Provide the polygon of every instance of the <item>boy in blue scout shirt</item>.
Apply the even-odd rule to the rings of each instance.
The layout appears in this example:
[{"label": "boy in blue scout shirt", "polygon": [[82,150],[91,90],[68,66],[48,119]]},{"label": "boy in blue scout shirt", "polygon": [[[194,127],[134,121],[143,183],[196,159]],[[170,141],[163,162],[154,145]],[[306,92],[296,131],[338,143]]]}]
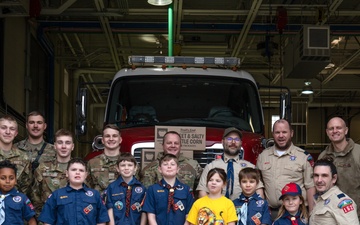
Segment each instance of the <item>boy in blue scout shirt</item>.
[{"label": "boy in blue scout shirt", "polygon": [[109,221],[108,213],[98,191],[89,188],[84,184],[87,174],[87,166],[85,161],[80,158],[74,158],[69,161],[66,173],[70,183],[65,187],[54,191],[48,198],[38,219],[46,225],[49,224],[54,225],[58,224],[67,225],[78,225],[82,224],[91,225],[105,225],[105,223]]},{"label": "boy in blue scout shirt", "polygon": [[268,225],[272,224],[271,217],[267,201],[260,197],[256,192],[256,188],[259,182],[260,178],[259,172],[253,168],[243,168],[239,173],[239,181],[242,192],[237,199],[233,200],[236,210],[238,216],[238,220],[237,225]]},{"label": "boy in blue scout shirt", "polygon": [[152,185],[148,188],[143,209],[147,213],[149,224],[166,225],[172,224],[173,225],[184,225],[188,213],[194,201],[192,191],[189,186],[180,182],[176,177],[177,173],[179,170],[177,156],[170,154],[166,154],[159,160],[159,170],[163,177],[163,178],[159,183]]},{"label": "boy in blue scout shirt", "polygon": [[113,182],[109,185],[105,191],[106,201],[106,205],[110,219],[109,225],[129,224],[130,225],[146,225],[146,213],[142,211],[143,202],[145,199],[146,188],[134,177],[137,167],[137,162],[135,158],[129,153],[122,153],[118,159],[116,169],[120,176]]},{"label": "boy in blue scout shirt", "polygon": [[16,182],[16,174],[17,170],[16,166],[9,161],[5,160],[0,162],[0,225],[15,224],[24,224],[24,219],[28,221],[28,225],[36,225],[35,212],[31,202],[25,194],[21,193],[15,188]]}]

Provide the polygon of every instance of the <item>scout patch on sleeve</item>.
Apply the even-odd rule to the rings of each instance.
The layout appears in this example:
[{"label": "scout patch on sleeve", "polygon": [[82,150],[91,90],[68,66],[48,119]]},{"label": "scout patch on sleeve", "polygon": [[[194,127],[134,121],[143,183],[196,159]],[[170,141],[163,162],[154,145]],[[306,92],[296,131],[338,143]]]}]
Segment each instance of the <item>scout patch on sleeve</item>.
[{"label": "scout patch on sleeve", "polygon": [[26,201],[26,205],[30,207],[30,209],[34,210],[34,208],[30,200],[28,198]]},{"label": "scout patch on sleeve", "polygon": [[338,207],[344,211],[344,213],[346,213],[350,212],[354,210],[353,203],[354,202],[350,199],[345,199],[341,201],[338,205]]},{"label": "scout patch on sleeve", "polygon": [[313,168],[314,165],[314,160],[312,156],[307,152],[304,153],[308,156],[307,158],[307,160]]}]

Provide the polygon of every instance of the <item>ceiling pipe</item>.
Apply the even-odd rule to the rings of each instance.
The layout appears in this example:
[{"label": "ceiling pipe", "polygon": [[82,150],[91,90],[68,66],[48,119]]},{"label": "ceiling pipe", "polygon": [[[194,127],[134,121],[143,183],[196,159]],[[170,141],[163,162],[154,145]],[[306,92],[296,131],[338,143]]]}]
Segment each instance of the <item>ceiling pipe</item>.
[{"label": "ceiling pipe", "polygon": [[[182,9],[182,16],[199,16],[203,15],[222,16],[245,16],[249,15],[249,10],[213,10],[191,9]],[[168,14],[165,8],[134,8],[126,10],[126,15],[133,16],[141,15],[158,16],[164,16]],[[292,5],[280,5],[286,8],[289,17],[296,17],[300,16],[305,17],[314,17],[314,9],[317,8],[314,4],[314,8],[299,9],[295,9],[290,6]],[[90,15],[93,13],[98,13],[92,8],[70,8],[61,15],[73,16],[75,17],[80,15],[83,16]],[[272,5],[272,7],[275,9],[270,11],[268,6],[263,4],[258,11],[258,16],[265,16],[276,15],[276,6]],[[359,10],[355,9],[353,10],[344,10],[336,11],[336,16],[342,17],[345,16],[357,16],[360,14]],[[108,8],[106,12],[103,12],[103,16],[124,16],[124,13],[120,12],[119,14],[119,9],[112,8]],[[329,6],[324,6],[325,9]]]},{"label": "ceiling pipe", "polygon": [[[39,26],[46,31],[58,32],[91,33],[102,33],[100,21],[54,21],[38,20]],[[240,30],[244,29],[244,25],[240,23],[195,23],[186,23],[185,22],[181,23],[181,33],[192,33],[197,34],[200,32],[203,34],[238,34]],[[111,22],[110,26],[113,33],[150,33],[166,33],[168,22],[121,22]],[[348,24],[332,24],[330,27],[330,31],[332,35],[347,36],[352,35],[352,36],[360,34],[360,25]],[[269,30],[275,31],[271,35],[278,35],[276,29],[276,25],[262,24],[252,24],[249,33],[256,35],[262,35],[267,34]],[[284,35],[296,35],[304,25],[299,24],[289,24],[283,34]]]},{"label": "ceiling pipe", "polygon": [[67,0],[65,3],[58,8],[52,9],[54,8],[42,8],[41,11],[41,15],[57,15],[61,14],[78,0]]},{"label": "ceiling pipe", "polygon": [[174,16],[173,14],[174,4],[175,3],[171,2],[168,7],[168,56],[173,56],[173,49],[174,39],[173,41],[174,34],[173,30],[174,26],[174,22],[173,20]]},{"label": "ceiling pipe", "polygon": [[328,107],[326,108],[331,107],[355,107],[360,108],[360,103],[352,102],[353,103],[348,102],[350,103],[339,103],[333,102],[335,103],[317,103],[311,102],[313,103],[309,103],[308,106],[309,108],[318,107]]}]

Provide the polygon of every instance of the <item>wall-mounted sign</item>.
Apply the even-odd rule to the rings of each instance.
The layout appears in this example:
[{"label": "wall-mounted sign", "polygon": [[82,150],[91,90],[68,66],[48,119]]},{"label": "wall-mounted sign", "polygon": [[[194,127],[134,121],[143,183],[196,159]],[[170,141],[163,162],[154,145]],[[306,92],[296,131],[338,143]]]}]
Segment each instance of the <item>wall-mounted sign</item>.
[{"label": "wall-mounted sign", "polygon": [[162,144],[163,138],[166,132],[171,131],[175,131],[179,133],[181,137],[181,145],[182,143],[181,149],[184,150],[205,150],[206,146],[206,128],[204,127],[189,127],[167,126],[155,126],[155,149],[162,149]]}]

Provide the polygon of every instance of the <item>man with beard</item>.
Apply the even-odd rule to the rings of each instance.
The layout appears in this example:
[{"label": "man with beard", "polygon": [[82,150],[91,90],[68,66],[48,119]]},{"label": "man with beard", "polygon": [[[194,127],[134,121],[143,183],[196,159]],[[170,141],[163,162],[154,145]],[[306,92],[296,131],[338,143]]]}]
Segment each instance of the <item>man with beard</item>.
[{"label": "man with beard", "polygon": [[280,119],[275,122],[273,126],[273,132],[272,132],[275,144],[273,146],[266,149],[259,155],[257,162],[257,167],[261,172],[265,189],[265,197],[269,204],[272,214],[273,219],[277,216],[278,210],[282,203],[279,199],[281,195],[282,188],[288,183],[292,182],[296,183],[301,187],[303,195],[310,212],[313,207],[313,195],[316,194],[312,177],[313,171],[313,160],[312,156],[303,150],[293,145],[292,140],[293,134],[293,130],[290,123],[284,119]]},{"label": "man with beard", "polygon": [[[241,149],[242,143],[241,139],[243,134],[239,130],[234,127],[229,128],[225,129],[222,141],[224,152],[221,158],[217,159],[206,165],[200,179],[199,184],[196,190],[199,191],[199,197],[203,197],[207,194],[208,190],[206,186],[206,180],[208,172],[213,168],[221,168],[227,171],[227,184],[223,191],[228,198],[233,200],[239,197],[242,191],[239,181],[238,176],[239,172],[243,169],[247,167],[253,168],[256,166],[251,163],[247,161],[240,158],[239,154]],[[257,193],[263,198],[263,185],[261,181],[257,187]]]},{"label": "man with beard", "polygon": [[[331,158],[333,162],[337,169],[339,178],[337,182],[338,187],[352,198],[358,206],[360,203],[360,145],[354,143],[354,141],[350,138],[345,138],[348,132],[348,128],[346,125],[344,120],[338,117],[333,117],[335,118],[330,119],[327,125],[326,133],[331,142],[331,144],[320,154],[319,159],[324,158]],[[360,207],[358,207],[358,216],[360,216]]]},{"label": "man with beard", "polygon": [[181,138],[179,134],[175,131],[169,131],[164,135],[162,144],[163,148],[163,152],[159,153],[156,160],[150,163],[141,171],[140,178],[141,183],[146,187],[152,185],[161,181],[162,177],[159,170],[159,160],[166,154],[171,154],[177,156],[179,163],[179,167],[180,169],[176,177],[183,183],[187,184],[190,188],[194,190],[198,182],[202,172],[202,168],[197,161],[186,157],[181,153]]},{"label": "man with beard", "polygon": [[25,139],[15,144],[15,146],[27,154],[32,164],[32,172],[38,167],[39,163],[45,160],[53,159],[55,157],[56,153],[54,146],[52,144],[45,142],[44,137],[44,133],[47,127],[43,114],[37,111],[32,111],[27,115],[26,126],[28,137]]},{"label": "man with beard", "polygon": [[117,179],[118,175],[119,175],[116,169],[117,161],[120,154],[120,146],[122,139],[119,127],[114,124],[106,124],[103,129],[102,142],[104,146],[104,150],[102,154],[98,155],[90,160],[89,159],[88,165],[88,169],[87,184],[92,188],[98,190],[101,194],[107,187],[110,183]]},{"label": "man with beard", "polygon": [[335,224],[348,225],[359,225],[359,221],[357,215],[357,205],[350,197],[340,190],[336,184],[338,178],[337,173],[337,169],[331,161],[327,159],[320,159],[315,163],[314,168],[314,175],[313,177],[315,185],[316,191],[315,200],[315,204],[313,210],[310,214],[310,218],[309,223],[312,225],[331,225]]}]

